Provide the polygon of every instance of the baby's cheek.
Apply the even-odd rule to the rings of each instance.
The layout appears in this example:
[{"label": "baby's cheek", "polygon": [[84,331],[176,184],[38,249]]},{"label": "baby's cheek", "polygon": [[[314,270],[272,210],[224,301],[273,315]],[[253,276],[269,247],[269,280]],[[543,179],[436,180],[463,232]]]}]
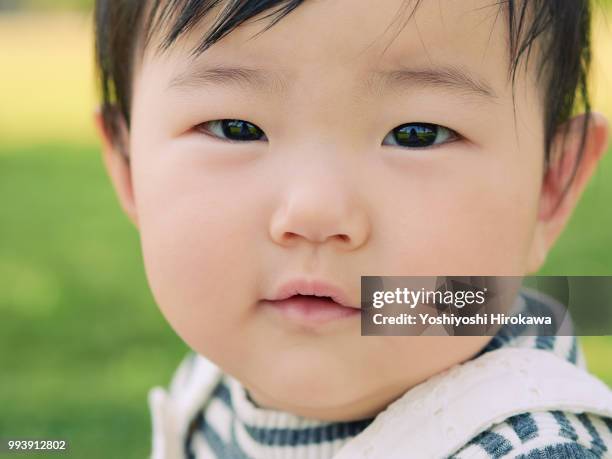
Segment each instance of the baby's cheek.
[{"label": "baby's cheek", "polygon": [[144,261],[148,280],[155,299],[163,313],[178,334],[193,348],[225,342],[223,338],[238,321],[253,299],[248,293],[250,287],[246,270],[253,266],[244,229],[244,221],[230,212],[220,213],[220,209],[229,208],[218,204],[205,211],[205,203],[184,196],[180,199],[176,199],[162,211],[151,208],[141,219],[140,227]]},{"label": "baby's cheek", "polygon": [[389,214],[385,218],[390,222],[385,233],[388,243],[382,245],[385,252],[382,257],[385,261],[381,275],[482,275],[523,274],[525,258],[531,239],[537,205],[537,192],[532,197],[529,190],[506,186],[487,180],[477,182],[475,177],[471,182],[465,180],[455,186],[451,183],[430,193],[427,200],[411,202],[407,200],[387,210]]}]

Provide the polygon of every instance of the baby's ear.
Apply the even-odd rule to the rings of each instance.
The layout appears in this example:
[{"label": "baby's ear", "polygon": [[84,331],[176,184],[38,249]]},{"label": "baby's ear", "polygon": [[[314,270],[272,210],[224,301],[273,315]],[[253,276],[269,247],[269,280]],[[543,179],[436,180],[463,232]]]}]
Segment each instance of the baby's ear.
[{"label": "baby's ear", "polygon": [[607,148],[609,127],[607,119],[599,113],[593,111],[586,129],[582,154],[580,150],[586,115],[582,114],[572,118],[557,129],[550,154],[550,160],[543,177],[538,216],[528,268],[530,273],[535,273],[543,264],[550,250],[566,225],[579,199]]},{"label": "baby's ear", "polygon": [[[129,156],[129,134],[127,125],[124,118],[119,111],[114,110],[108,113],[106,119],[101,108],[95,111],[95,124],[102,143],[102,154],[103,160],[114,187],[122,208],[135,226],[138,227],[137,213],[134,198],[130,163]],[[113,129],[110,128],[109,123],[112,123]]]}]

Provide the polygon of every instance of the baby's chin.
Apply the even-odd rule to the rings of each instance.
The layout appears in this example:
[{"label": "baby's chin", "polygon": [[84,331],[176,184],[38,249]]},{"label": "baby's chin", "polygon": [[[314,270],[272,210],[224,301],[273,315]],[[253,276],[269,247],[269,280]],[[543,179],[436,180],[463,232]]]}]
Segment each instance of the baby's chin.
[{"label": "baby's chin", "polygon": [[404,386],[392,391],[382,377],[364,368],[347,368],[340,363],[324,358],[317,361],[309,361],[305,359],[290,360],[286,362],[281,361],[248,374],[239,374],[235,376],[244,385],[255,404],[262,408],[284,411],[305,417],[327,421],[346,421],[373,417],[404,392]]},{"label": "baby's chin", "polygon": [[385,337],[367,341],[368,345],[350,340],[322,340],[305,345],[268,346],[258,350],[252,349],[248,358],[237,359],[232,363],[226,360],[226,370],[246,387],[252,399],[263,408],[285,411],[305,417],[329,421],[345,421],[374,417],[408,390],[433,375],[475,354],[491,338],[477,336],[473,337]]},{"label": "baby's chin", "polygon": [[247,389],[250,398],[261,408],[288,412],[298,416],[326,421],[350,421],[373,417],[381,411],[394,399],[401,395],[401,391],[389,400],[381,400],[376,391],[369,391],[364,387],[355,387],[354,383],[341,389],[337,385],[318,382],[318,386],[313,389],[305,389],[303,383],[286,380],[284,384],[275,381],[269,391],[264,393],[253,387]]}]

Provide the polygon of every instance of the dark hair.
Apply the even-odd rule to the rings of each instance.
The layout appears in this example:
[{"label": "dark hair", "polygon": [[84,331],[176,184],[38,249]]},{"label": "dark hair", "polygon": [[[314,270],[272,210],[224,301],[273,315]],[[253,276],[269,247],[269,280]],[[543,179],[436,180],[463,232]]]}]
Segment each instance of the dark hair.
[{"label": "dark hair", "polygon": [[[168,49],[178,38],[198,24],[214,7],[223,6],[223,10],[195,50],[196,54],[202,52],[247,20],[265,11],[270,10],[261,20],[271,18],[270,22],[260,33],[264,32],[301,4],[302,0],[96,0],[95,22],[96,38],[96,56],[103,101],[102,109],[106,126],[113,136],[117,134],[117,116],[122,116],[129,127],[131,84],[134,59],[140,37],[147,46],[153,30],[164,30],[160,50]],[[586,114],[579,154],[575,164],[577,166],[583,153],[590,113],[587,79],[591,60],[590,39],[591,14],[589,0],[494,0],[504,9],[508,27],[509,59],[508,76],[514,86],[517,70],[523,58],[527,64],[536,43],[538,48],[537,75],[542,87],[544,106],[545,153],[544,160],[549,163],[553,139],[558,127],[571,117],[582,105]],[[421,0],[415,0],[415,5],[407,20],[413,16]]]}]

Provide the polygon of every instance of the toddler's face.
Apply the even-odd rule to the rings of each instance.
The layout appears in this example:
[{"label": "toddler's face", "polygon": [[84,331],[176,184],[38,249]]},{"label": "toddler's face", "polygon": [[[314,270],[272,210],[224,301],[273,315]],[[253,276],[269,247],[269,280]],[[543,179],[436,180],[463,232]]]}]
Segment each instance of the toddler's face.
[{"label": "toddler's face", "polygon": [[130,149],[134,200],[148,280],[158,304],[172,326],[190,346],[242,381],[261,405],[326,419],[344,419],[369,416],[423,378],[474,354],[488,338],[361,337],[358,314],[319,324],[287,315],[261,303],[285,283],[296,279],[323,280],[342,289],[353,305],[359,305],[361,275],[516,275],[538,268],[531,244],[537,221],[543,162],[542,98],[534,83],[519,70],[515,106],[507,76],[508,60],[506,20],[496,3],[482,0],[422,2],[414,19],[394,38],[407,16],[392,23],[404,1],[335,0],[319,2],[307,1],[266,32],[250,40],[267,22],[248,21],[193,61],[188,55],[212,23],[212,16],[163,55],[147,50],[134,77]]}]

